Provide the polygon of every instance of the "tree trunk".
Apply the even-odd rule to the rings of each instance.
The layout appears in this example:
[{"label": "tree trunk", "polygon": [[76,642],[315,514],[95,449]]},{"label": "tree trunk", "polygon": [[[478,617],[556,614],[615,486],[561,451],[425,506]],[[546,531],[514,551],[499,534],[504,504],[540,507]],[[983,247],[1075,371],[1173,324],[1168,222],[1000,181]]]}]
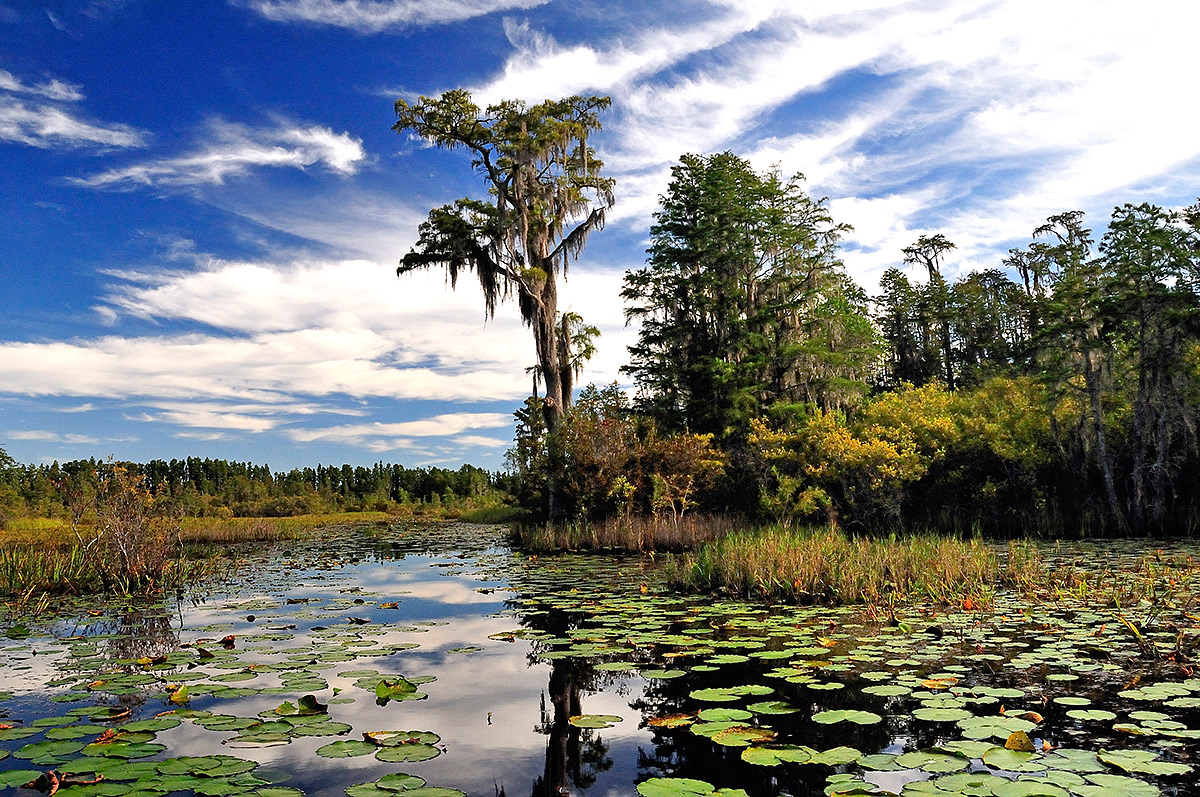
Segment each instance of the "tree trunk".
[{"label": "tree trunk", "polygon": [[1084,370],[1085,384],[1088,392],[1093,430],[1096,442],[1096,453],[1104,484],[1109,511],[1115,530],[1120,531],[1126,526],[1117,499],[1111,465],[1102,423],[1101,392],[1097,370],[1092,361],[1092,352],[1086,352],[1084,356]]},{"label": "tree trunk", "polygon": [[549,521],[553,523],[561,520],[566,512],[560,478],[562,463],[561,453],[555,435],[564,415],[569,398],[564,395],[562,373],[558,355],[557,330],[557,287],[551,263],[546,263],[547,278],[543,281],[537,301],[537,307],[532,324],[540,370],[545,388],[542,410],[546,429],[548,445],[547,457],[549,471],[547,481],[548,504],[547,509]]}]

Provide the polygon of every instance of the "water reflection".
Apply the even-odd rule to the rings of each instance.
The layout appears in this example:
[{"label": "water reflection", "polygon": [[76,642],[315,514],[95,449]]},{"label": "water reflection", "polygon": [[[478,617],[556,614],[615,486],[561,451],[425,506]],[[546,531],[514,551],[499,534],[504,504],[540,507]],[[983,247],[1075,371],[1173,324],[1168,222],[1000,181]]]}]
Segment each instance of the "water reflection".
[{"label": "water reflection", "polygon": [[[541,694],[540,722],[534,730],[547,736],[544,772],[532,784],[531,797],[547,797],[570,794],[594,785],[599,774],[610,770],[613,765],[608,746],[594,729],[581,728],[571,724],[570,718],[583,715],[583,696],[600,688],[598,674],[590,660],[571,657],[552,660],[547,691]],[[526,628],[553,638],[565,638],[575,626],[567,612],[556,608],[523,616],[522,623]],[[529,656],[530,664],[534,665],[547,650],[545,644],[535,643]]]}]

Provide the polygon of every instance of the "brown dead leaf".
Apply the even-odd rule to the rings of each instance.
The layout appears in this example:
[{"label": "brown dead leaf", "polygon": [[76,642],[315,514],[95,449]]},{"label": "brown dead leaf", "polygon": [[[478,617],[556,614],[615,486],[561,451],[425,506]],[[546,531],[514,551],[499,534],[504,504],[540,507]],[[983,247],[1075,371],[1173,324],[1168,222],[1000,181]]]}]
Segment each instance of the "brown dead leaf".
[{"label": "brown dead leaf", "polygon": [[1035,748],[1027,733],[1023,731],[1016,731],[1009,736],[1005,743],[1005,748],[1011,750],[1021,752],[1034,752]]}]

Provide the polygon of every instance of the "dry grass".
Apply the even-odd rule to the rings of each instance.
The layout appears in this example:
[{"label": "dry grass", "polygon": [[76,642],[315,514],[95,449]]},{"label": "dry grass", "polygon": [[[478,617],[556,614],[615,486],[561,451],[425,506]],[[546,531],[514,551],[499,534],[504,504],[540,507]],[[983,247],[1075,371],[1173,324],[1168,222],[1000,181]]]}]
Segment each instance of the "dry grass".
[{"label": "dry grass", "polygon": [[678,519],[656,515],[612,519],[598,523],[585,523],[562,525],[526,525],[517,528],[518,543],[525,550],[538,553],[545,552],[592,550],[657,551],[679,551],[714,541],[731,533],[741,525],[738,519],[730,516],[688,515]]},{"label": "dry grass", "polygon": [[881,539],[851,538],[836,530],[775,528],[732,533],[683,556],[669,576],[676,586],[701,590],[722,590],[744,595],[800,602],[881,604],[903,599],[989,603],[996,585],[1005,578],[996,551],[982,542],[929,535]]},{"label": "dry grass", "polygon": [[251,541],[270,541],[296,538],[317,528],[334,525],[363,524],[386,522],[393,517],[386,512],[346,512],[305,515],[289,517],[184,518],[181,524],[181,537],[185,543],[222,543],[227,544]]},{"label": "dry grass", "polygon": [[78,595],[109,591],[128,593],[154,591],[196,579],[210,568],[214,547],[253,541],[269,541],[299,537],[318,528],[333,525],[389,522],[391,516],[383,512],[354,512],[278,518],[183,518],[172,531],[170,546],[153,545],[157,554],[153,577],[146,577],[144,557],[133,562],[129,551],[141,553],[144,548],[165,535],[156,523],[129,528],[124,545],[112,545],[92,524],[73,528],[66,520],[38,518],[13,520],[0,535],[0,595],[11,596],[10,606],[32,605],[42,595]]}]

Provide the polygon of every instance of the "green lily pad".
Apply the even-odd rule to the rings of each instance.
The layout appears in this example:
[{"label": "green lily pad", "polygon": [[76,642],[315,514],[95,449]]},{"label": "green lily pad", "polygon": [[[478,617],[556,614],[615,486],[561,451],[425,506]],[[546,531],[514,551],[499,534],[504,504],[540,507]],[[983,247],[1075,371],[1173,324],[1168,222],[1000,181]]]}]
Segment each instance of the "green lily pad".
[{"label": "green lily pad", "polygon": [[583,728],[591,728],[596,729],[609,728],[613,727],[615,723],[623,721],[622,717],[615,715],[585,714],[576,716],[570,717],[568,721],[572,726]]},{"label": "green lily pad", "polygon": [[1100,761],[1130,773],[1141,773],[1153,775],[1180,775],[1189,773],[1192,769],[1188,765],[1158,760],[1158,754],[1148,750],[1118,750],[1114,751],[1102,750],[1097,754]]},{"label": "green lily pad", "polygon": [[355,740],[340,740],[325,745],[317,749],[316,753],[322,757],[331,758],[344,758],[368,755],[379,749],[374,745],[365,741]]},{"label": "green lily pad", "polygon": [[715,790],[713,786],[707,782],[684,778],[652,778],[637,785],[637,792],[644,797],[747,797],[746,792],[740,789],[725,789]]},{"label": "green lily pad", "polygon": [[749,747],[742,751],[741,759],[750,764],[762,766],[777,766],[783,763],[809,763],[814,755],[818,755],[818,751],[808,747],[794,746],[782,746],[778,747]]},{"label": "green lily pad", "polygon": [[697,715],[700,720],[707,722],[722,722],[729,721],[738,722],[750,719],[753,715],[751,711],[739,709],[725,708],[711,708],[701,710]]},{"label": "green lily pad", "polygon": [[823,724],[831,724],[843,722],[849,722],[861,725],[872,725],[882,721],[882,717],[872,712],[852,709],[841,709],[821,712],[813,715],[813,721]]},{"label": "green lily pad", "polygon": [[396,746],[380,747],[376,749],[376,760],[392,763],[418,762],[432,759],[440,754],[440,749],[430,744],[415,743]]},{"label": "green lily pad", "polygon": [[767,701],[750,704],[746,706],[747,710],[756,714],[769,715],[784,715],[798,712],[800,709],[786,702],[778,701]]}]

